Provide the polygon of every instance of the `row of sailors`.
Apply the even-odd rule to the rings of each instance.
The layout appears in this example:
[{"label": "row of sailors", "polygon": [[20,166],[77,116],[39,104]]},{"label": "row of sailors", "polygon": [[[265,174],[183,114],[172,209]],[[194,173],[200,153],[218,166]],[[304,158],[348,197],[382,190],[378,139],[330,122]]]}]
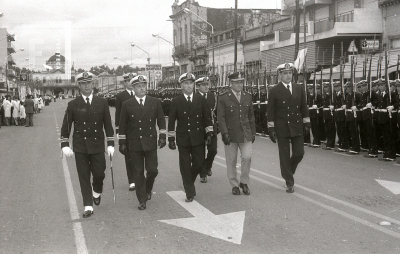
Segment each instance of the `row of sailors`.
[{"label": "row of sailors", "polygon": [[[361,150],[369,153],[363,157],[370,158],[377,158],[379,153],[383,153],[382,161],[395,161],[396,155],[400,156],[400,139],[398,139],[400,119],[400,101],[399,97],[400,91],[400,80],[393,80],[389,81],[390,87],[390,92],[386,81],[381,78],[372,82],[370,92],[366,79],[356,83],[356,92],[353,91],[353,85],[349,82],[345,84],[345,94],[342,93],[341,83],[337,81],[333,83],[333,97],[332,95],[330,82],[323,82],[323,91],[321,91],[321,87],[318,83],[316,88],[317,96],[314,96],[314,84],[307,85],[307,105],[308,103],[311,122],[311,129],[313,137],[312,147],[320,147],[321,141],[326,140],[326,146],[322,149],[332,150],[337,146],[337,152],[346,152],[352,155],[359,154]],[[338,142],[334,142],[337,134]],[[304,140],[311,143],[309,138]]]}]

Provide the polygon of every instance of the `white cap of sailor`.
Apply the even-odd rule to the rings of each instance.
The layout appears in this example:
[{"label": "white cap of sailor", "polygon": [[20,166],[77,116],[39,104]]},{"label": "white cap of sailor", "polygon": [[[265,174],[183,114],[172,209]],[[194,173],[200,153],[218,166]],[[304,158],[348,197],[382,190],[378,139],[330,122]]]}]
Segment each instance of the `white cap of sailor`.
[{"label": "white cap of sailor", "polygon": [[148,83],[148,78],[146,76],[142,75],[139,75],[134,77],[130,80],[130,84],[133,85],[135,85],[141,83]]},{"label": "white cap of sailor", "polygon": [[135,73],[126,73],[122,75],[122,76],[125,82],[126,81],[130,81],[132,79],[136,76],[138,75]]},{"label": "white cap of sailor", "polygon": [[277,71],[280,72],[287,70],[289,70],[293,71],[294,67],[295,66],[291,63],[284,63],[282,64],[277,67]]},{"label": "white cap of sailor", "polygon": [[178,82],[180,85],[183,81],[190,80],[194,82],[195,82],[195,78],[194,74],[190,73],[185,73],[181,75],[178,80]]},{"label": "white cap of sailor", "polygon": [[89,82],[93,81],[94,74],[84,71],[86,72],[81,73],[76,76],[76,82],[78,83]]},{"label": "white cap of sailor", "polygon": [[209,77],[205,76],[205,77],[200,78],[195,81],[195,84],[198,85],[209,85]]}]

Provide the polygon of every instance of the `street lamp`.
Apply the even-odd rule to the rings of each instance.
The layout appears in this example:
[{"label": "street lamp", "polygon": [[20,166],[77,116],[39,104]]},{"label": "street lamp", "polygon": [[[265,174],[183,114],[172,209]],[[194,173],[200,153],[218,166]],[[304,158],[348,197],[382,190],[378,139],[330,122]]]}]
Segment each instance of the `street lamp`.
[{"label": "street lamp", "polygon": [[[152,34],[153,37],[161,39],[172,45],[174,48],[174,44],[171,42],[165,39],[157,34]],[[175,73],[175,58],[173,57],[174,75]]]},{"label": "street lamp", "polygon": [[213,70],[213,75],[215,74],[214,61],[214,37],[213,39],[214,30],[213,25],[202,18],[189,9],[184,7],[183,12],[188,13],[190,13],[194,15],[206,23],[211,26],[212,30],[211,34],[212,46],[212,50],[213,58],[212,62]]},{"label": "street lamp", "polygon": [[131,43],[131,47],[136,47],[144,52],[148,55],[147,62],[148,60],[148,64],[150,64],[150,57],[148,52],[142,49],[133,43]]},{"label": "street lamp", "polygon": [[116,56],[114,56],[114,59],[117,59],[125,63],[129,66],[129,64],[125,61],[121,59]]},{"label": "street lamp", "polygon": [[14,34],[8,34],[8,35],[1,39],[0,40],[1,41],[9,37],[9,36],[13,37],[16,35]]}]

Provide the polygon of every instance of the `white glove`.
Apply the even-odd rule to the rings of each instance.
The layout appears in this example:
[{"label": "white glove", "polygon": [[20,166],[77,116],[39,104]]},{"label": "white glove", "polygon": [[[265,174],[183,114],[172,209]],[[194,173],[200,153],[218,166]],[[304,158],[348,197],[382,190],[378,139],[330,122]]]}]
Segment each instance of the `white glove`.
[{"label": "white glove", "polygon": [[357,108],[356,106],[352,106],[351,108],[354,112],[355,110],[356,112]]},{"label": "white glove", "polygon": [[388,111],[390,111],[391,112],[394,108],[394,106],[389,106],[387,107]]},{"label": "white glove", "polygon": [[72,157],[74,153],[73,153],[72,149],[68,146],[64,147],[63,146],[62,150],[65,156],[68,157]]},{"label": "white glove", "polygon": [[332,105],[330,105],[329,108],[331,111],[334,110],[334,106]]},{"label": "white glove", "polygon": [[109,156],[113,156],[114,152],[114,147],[112,146],[108,146],[107,148],[107,152]]},{"label": "white glove", "polygon": [[317,109],[318,108],[317,105],[312,105],[313,110],[314,109]]},{"label": "white glove", "polygon": [[372,108],[372,104],[370,103],[369,103],[365,106],[368,108]]},{"label": "white glove", "polygon": [[346,109],[346,105],[342,105],[342,108],[345,109]]}]

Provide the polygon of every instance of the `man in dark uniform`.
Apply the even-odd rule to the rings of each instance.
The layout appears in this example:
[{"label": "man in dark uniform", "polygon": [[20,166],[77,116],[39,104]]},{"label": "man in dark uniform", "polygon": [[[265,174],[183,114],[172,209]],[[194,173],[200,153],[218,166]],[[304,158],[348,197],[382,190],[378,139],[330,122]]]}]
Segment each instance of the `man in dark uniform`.
[{"label": "man in dark uniform", "polygon": [[[205,143],[211,146],[213,133],[213,126],[211,112],[208,107],[206,99],[200,95],[193,93],[195,77],[192,73],[184,73],[179,77],[178,82],[181,86],[182,90],[182,94],[176,97],[172,100],[170,113],[168,121],[168,134],[169,148],[175,151],[177,143],[179,154],[179,162],[180,170],[186,195],[185,202],[193,202],[196,192],[194,183],[204,164],[205,150]],[[175,122],[177,123],[175,132]],[[175,143],[176,136],[176,145]]]},{"label": "man in dark uniform", "polygon": [[[250,190],[248,186],[249,182],[249,176],[252,153],[252,144],[255,140],[256,130],[254,112],[251,94],[243,91],[244,80],[238,72],[228,75],[230,82],[230,89],[219,96],[217,110],[218,126],[221,132],[222,138],[225,145],[224,147],[226,160],[228,178],[232,187],[232,193],[235,195],[240,195],[240,187],[245,195],[250,195]],[[237,156],[238,148],[240,149],[241,155],[241,171],[240,182],[237,178]]]},{"label": "man in dark uniform", "polygon": [[366,128],[368,139],[368,154],[363,157],[370,158],[378,158],[378,128],[379,124],[378,123],[379,111],[377,110],[379,93],[378,86],[378,80],[372,82],[371,87],[370,95],[367,93],[367,104],[363,108],[362,115],[363,113],[363,121]]},{"label": "man in dark uniform", "polygon": [[[365,123],[363,110],[369,102],[369,92],[367,89],[367,80],[362,80],[357,84],[357,88],[361,96],[359,101],[357,107],[359,110],[357,113],[357,120],[359,128],[360,134],[360,150],[363,151],[369,151],[368,147],[368,138],[367,131]],[[370,120],[370,117],[367,118]]]},{"label": "man in dark uniform", "polygon": [[209,77],[203,77],[196,80],[195,82],[197,89],[197,93],[205,98],[210,111],[211,111],[213,124],[213,135],[212,144],[209,146],[207,146],[207,155],[202,169],[200,173],[200,180],[203,184],[207,182],[207,176],[212,176],[212,170],[211,170],[213,163],[215,157],[217,153],[217,123],[216,112],[217,102],[215,93],[209,90]]},{"label": "man in dark uniform", "polygon": [[[154,180],[158,174],[157,139],[156,123],[159,129],[159,140],[158,144],[161,150],[166,144],[166,123],[160,100],[150,96],[146,96],[146,92],[148,79],[144,76],[140,75],[131,79],[130,83],[132,84],[135,94],[134,98],[128,100],[123,103],[122,107],[120,120],[119,147],[120,152],[125,155],[129,154],[129,158],[132,158],[132,175],[134,176],[136,187],[136,194],[140,204],[138,208],[140,210],[146,209],[146,201],[151,199]],[[143,170],[146,169],[146,178]]]},{"label": "man in dark uniform", "polygon": [[340,152],[346,152],[348,148],[348,135],[346,121],[346,113],[345,96],[344,98],[343,93],[341,90],[341,82],[337,81],[333,83],[334,89],[334,99],[333,103],[334,107],[334,120],[336,124],[337,133],[338,139],[338,147],[337,151]]},{"label": "man in dark uniform", "polygon": [[[294,67],[292,63],[286,63],[278,66],[277,70],[280,80],[277,86],[271,89],[268,106],[268,121],[269,133],[272,143],[278,141],[279,157],[282,177],[285,179],[287,188],[286,193],[294,193],[294,180],[293,176],[299,163],[300,163],[304,155],[304,142],[303,129],[305,128],[308,133],[310,129],[310,121],[305,92],[300,85],[292,83]],[[290,142],[292,145],[292,157],[290,151]]]},{"label": "man in dark uniform", "polygon": [[[131,85],[130,80],[134,78],[138,74],[134,73],[127,73],[122,76],[124,79],[124,84],[125,90],[117,94],[116,97],[115,108],[116,106],[115,115],[115,125],[117,137],[119,134],[119,124],[121,111],[123,102],[130,99],[134,97],[135,94],[133,90],[133,86]],[[133,171],[131,163],[131,158],[129,158],[129,153],[128,153],[124,156],[125,160],[125,164],[128,178],[129,188],[130,192],[135,190],[135,183],[133,175]]]},{"label": "man in dark uniform", "polygon": [[331,84],[328,82],[323,82],[324,95],[323,100],[323,118],[325,127],[326,139],[326,146],[323,150],[333,150],[335,146],[336,133],[336,129],[335,124],[333,117],[334,107],[332,101],[332,97]]},{"label": "man in dark uniform", "polygon": [[[320,147],[321,139],[321,135],[319,125],[319,108],[322,104],[322,99],[321,95],[315,93],[315,91],[314,84],[307,84],[308,93],[307,100],[307,104],[309,109],[309,113],[311,126],[311,130],[313,135],[313,140],[311,145],[310,143],[310,147],[316,148]],[[319,84],[316,85],[319,86]]]},{"label": "man in dark uniform", "polygon": [[346,92],[346,97],[345,101],[346,109],[346,122],[348,130],[349,138],[349,146],[350,148],[347,154],[351,155],[355,155],[359,154],[360,150],[360,143],[357,117],[357,112],[361,112],[357,109],[357,105],[361,98],[361,94],[354,91],[352,82],[347,82],[345,86]]},{"label": "man in dark uniform", "polygon": [[[71,157],[75,152],[75,158],[80,185],[83,198],[84,209],[83,218],[90,217],[93,213],[93,204],[98,205],[100,204],[106,167],[104,140],[104,129],[106,133],[107,147],[107,152],[110,157],[114,152],[114,133],[108,104],[106,99],[94,96],[92,92],[93,88],[93,74],[89,72],[84,72],[76,76],[76,81],[80,88],[81,95],[68,103],[61,130],[61,147],[63,152],[67,157]],[[72,125],[74,123],[73,144],[73,152],[69,146],[69,138]],[[91,186],[91,174],[93,177],[93,182]]]}]

